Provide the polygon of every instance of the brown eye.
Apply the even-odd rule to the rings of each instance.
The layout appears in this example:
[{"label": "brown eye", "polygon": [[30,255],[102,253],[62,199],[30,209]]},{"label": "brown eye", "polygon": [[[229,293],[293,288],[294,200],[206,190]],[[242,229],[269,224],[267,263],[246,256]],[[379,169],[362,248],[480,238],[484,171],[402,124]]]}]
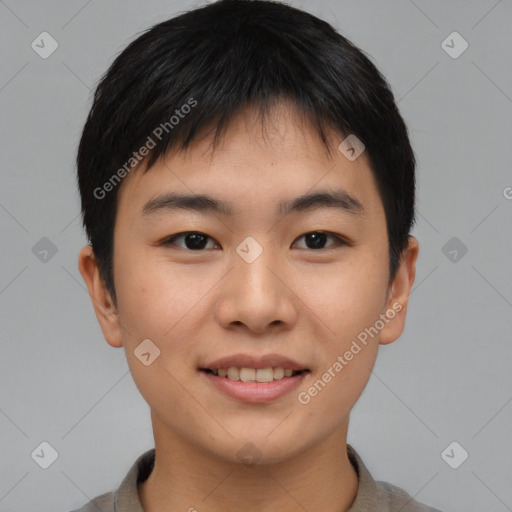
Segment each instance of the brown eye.
[{"label": "brown eye", "polygon": [[[206,248],[208,240],[214,241],[212,238],[205,234],[200,232],[184,232],[172,236],[165,241],[163,245],[177,245],[183,248],[194,251],[200,251]],[[175,243],[179,240],[183,240],[184,246]],[[219,245],[214,243],[214,247],[208,247],[210,248],[214,248]]]},{"label": "brown eye", "polygon": [[346,245],[346,242],[341,238],[336,235],[329,233],[321,231],[315,231],[313,232],[307,233],[298,238],[297,240],[304,237],[305,243],[307,249],[319,250],[326,249],[324,246],[326,242],[329,238],[334,240],[334,244],[327,248],[335,247],[343,245]]}]

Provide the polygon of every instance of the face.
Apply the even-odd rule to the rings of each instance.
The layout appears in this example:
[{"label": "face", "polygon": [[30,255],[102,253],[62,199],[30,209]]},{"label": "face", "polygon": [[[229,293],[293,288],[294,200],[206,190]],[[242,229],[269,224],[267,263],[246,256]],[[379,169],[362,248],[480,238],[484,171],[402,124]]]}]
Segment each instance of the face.
[{"label": "face", "polygon": [[[115,316],[104,314],[97,305],[103,299],[92,279],[94,265],[87,267],[84,249],[79,266],[92,294],[96,294],[96,310],[105,336],[111,346],[123,346],[137,387],[151,408],[155,435],[176,437],[224,460],[240,461],[240,450],[249,442],[257,448],[261,463],[282,460],[321,443],[333,433],[347,428],[349,413],[368,382],[380,344],[396,340],[403,328],[408,294],[413,281],[417,248],[413,245],[390,285],[386,216],[365,153],[351,162],[340,150],[330,158],[314,132],[295,117],[284,105],[274,111],[263,135],[261,125],[250,108],[234,120],[214,153],[205,139],[185,152],[173,152],[146,173],[137,170],[125,178],[120,189],[114,237],[114,279],[118,302]],[[302,373],[265,383],[234,382],[201,370],[232,367],[292,367],[295,363]],[[186,209],[168,198],[167,194],[206,195],[226,207],[213,210],[211,202],[188,202]],[[296,198],[319,193],[316,199],[293,205]],[[219,359],[243,355],[254,359],[226,361],[215,364]],[[242,370],[243,379],[254,377],[251,371]],[[344,138],[333,134],[335,148]],[[258,374],[268,380],[268,370]]]}]

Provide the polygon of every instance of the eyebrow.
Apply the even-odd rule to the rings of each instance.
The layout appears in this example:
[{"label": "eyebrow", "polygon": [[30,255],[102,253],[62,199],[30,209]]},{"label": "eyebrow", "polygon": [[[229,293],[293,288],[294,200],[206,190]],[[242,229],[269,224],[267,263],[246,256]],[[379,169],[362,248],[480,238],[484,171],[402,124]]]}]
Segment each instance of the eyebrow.
[{"label": "eyebrow", "polygon": [[[234,210],[228,203],[204,194],[197,195],[193,194],[167,193],[150,199],[144,206],[142,210],[143,216],[151,216],[158,213],[182,210],[210,213],[215,213],[226,216],[234,216]],[[282,201],[278,204],[277,213],[283,216],[293,213],[298,213],[312,210],[318,208],[336,208],[350,214],[362,214],[365,210],[360,201],[342,189],[332,191],[324,191],[305,194],[290,201]]]}]

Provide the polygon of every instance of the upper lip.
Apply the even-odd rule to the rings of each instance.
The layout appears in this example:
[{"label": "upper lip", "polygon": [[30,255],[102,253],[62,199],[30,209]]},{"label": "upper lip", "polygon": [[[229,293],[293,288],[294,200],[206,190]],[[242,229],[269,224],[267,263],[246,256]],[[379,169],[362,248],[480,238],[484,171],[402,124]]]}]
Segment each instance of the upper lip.
[{"label": "upper lip", "polygon": [[215,370],[233,367],[241,368],[243,367],[259,369],[271,367],[276,368],[281,367],[285,369],[291,369],[295,371],[305,370],[309,369],[303,365],[287,357],[276,354],[268,354],[261,356],[253,356],[246,354],[237,354],[221,358],[209,363],[199,369],[206,369]]}]

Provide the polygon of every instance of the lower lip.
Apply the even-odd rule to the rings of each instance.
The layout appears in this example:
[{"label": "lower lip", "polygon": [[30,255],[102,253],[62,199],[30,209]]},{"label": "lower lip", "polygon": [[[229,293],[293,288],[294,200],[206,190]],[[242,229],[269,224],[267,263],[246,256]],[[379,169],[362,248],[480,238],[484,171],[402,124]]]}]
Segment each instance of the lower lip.
[{"label": "lower lip", "polygon": [[299,386],[309,372],[303,372],[292,377],[286,377],[266,383],[252,382],[234,381],[224,377],[220,377],[208,372],[200,370],[200,373],[204,375],[209,381],[221,391],[234,398],[245,402],[254,403],[267,403],[275,400],[291,392]]}]

